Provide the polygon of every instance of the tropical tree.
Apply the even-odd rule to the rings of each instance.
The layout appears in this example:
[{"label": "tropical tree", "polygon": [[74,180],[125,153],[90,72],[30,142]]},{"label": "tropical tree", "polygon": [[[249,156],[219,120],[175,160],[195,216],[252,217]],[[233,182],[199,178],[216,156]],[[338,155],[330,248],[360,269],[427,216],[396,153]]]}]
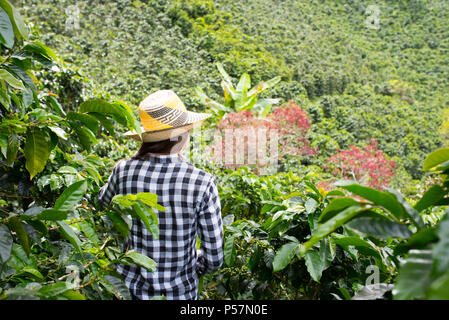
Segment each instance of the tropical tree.
[{"label": "tropical tree", "polygon": [[263,81],[257,85],[251,88],[251,79],[247,72],[242,74],[237,85],[234,85],[231,78],[224,69],[222,63],[217,63],[216,65],[222,77],[221,85],[224,93],[224,103],[222,104],[208,98],[201,88],[195,88],[195,92],[202,103],[208,106],[221,117],[227,113],[249,110],[260,117],[265,117],[269,112],[273,105],[279,102],[279,99],[265,98],[259,98],[259,95],[266,90],[276,85],[281,79],[279,76],[273,78],[267,81]]}]

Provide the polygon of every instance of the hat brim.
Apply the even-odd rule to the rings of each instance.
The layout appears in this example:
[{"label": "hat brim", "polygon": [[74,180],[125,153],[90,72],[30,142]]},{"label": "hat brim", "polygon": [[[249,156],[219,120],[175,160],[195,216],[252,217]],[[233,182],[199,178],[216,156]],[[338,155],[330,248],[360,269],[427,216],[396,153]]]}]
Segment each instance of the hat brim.
[{"label": "hat brim", "polygon": [[126,132],[124,135],[128,137],[138,141],[149,142],[154,142],[166,140],[173,138],[182,134],[185,132],[190,130],[201,125],[204,120],[211,116],[211,114],[207,114],[202,114],[197,114],[196,113],[197,117],[196,121],[181,126],[152,131],[145,132],[145,130],[143,127],[141,128],[142,134],[142,140],[138,133],[130,131]]}]

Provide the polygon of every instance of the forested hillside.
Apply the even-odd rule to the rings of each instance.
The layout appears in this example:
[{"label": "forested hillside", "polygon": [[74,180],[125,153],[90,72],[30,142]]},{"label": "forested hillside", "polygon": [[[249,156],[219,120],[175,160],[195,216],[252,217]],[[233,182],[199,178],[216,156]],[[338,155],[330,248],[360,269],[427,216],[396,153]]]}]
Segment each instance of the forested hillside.
[{"label": "forested hillside", "polygon": [[[0,67],[0,183],[0,299],[129,299],[131,295],[114,269],[115,263],[133,264],[151,271],[158,265],[153,260],[134,251],[121,252],[120,243],[127,236],[133,220],[141,220],[154,238],[158,236],[157,197],[145,194],[117,197],[108,208],[100,208],[96,199],[100,187],[106,182],[116,161],[131,156],[138,144],[123,137],[122,132],[139,127],[136,105],[149,94],[160,89],[173,89],[190,109],[214,114],[203,127],[220,130],[246,128],[277,129],[280,135],[277,173],[261,175],[262,164],[224,166],[217,162],[201,162],[222,155],[212,154],[205,144],[191,154],[191,161],[216,176],[222,205],[225,238],[224,267],[201,279],[200,299],[449,299],[448,221],[449,157],[449,128],[449,4],[444,0],[334,0],[244,0],[147,0],[15,0],[16,10],[5,0],[0,0],[0,41],[2,48]],[[380,288],[367,284],[367,270],[372,267],[378,268]],[[235,147],[245,149],[249,143],[245,141]]]},{"label": "forested hillside", "polygon": [[[363,145],[372,137],[378,141],[380,149],[394,159],[399,166],[397,178],[404,185],[422,177],[420,166],[425,154],[442,144],[437,129],[441,123],[441,110],[448,107],[447,76],[449,72],[448,39],[449,8],[444,1],[380,1],[376,3],[379,12],[366,12],[369,2],[363,1],[223,1],[111,1],[94,3],[87,1],[22,1],[23,12],[42,32],[44,41],[56,49],[65,60],[78,66],[104,90],[136,104],[150,91],[160,88],[172,88],[193,107],[199,104],[191,89],[200,86],[214,98],[221,97],[220,77],[213,63],[222,62],[231,76],[236,77],[247,71],[255,82],[276,76],[282,76],[282,82],[270,92],[271,96],[287,101],[292,99],[310,114],[312,119],[311,144],[319,148],[320,154],[309,162],[319,165],[338,149],[346,149],[350,144]],[[79,16],[79,28],[66,28],[66,21]],[[368,27],[370,20],[378,17],[378,29]]]}]

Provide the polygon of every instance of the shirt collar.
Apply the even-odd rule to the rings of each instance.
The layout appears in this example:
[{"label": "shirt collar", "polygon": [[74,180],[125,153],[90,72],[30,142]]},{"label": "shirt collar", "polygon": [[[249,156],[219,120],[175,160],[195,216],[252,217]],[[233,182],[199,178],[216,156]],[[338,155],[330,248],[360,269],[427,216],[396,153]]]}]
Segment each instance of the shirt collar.
[{"label": "shirt collar", "polygon": [[157,155],[151,154],[146,156],[150,161],[157,163],[178,163],[186,160],[184,158],[182,155],[175,154],[163,155]]}]

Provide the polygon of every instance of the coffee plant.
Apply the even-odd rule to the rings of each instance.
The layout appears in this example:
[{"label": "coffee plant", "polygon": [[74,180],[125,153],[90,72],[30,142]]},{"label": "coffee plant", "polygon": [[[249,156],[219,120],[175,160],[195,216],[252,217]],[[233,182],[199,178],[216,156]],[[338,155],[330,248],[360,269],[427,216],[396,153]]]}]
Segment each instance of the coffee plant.
[{"label": "coffee plant", "polygon": [[[120,136],[126,129],[140,130],[132,107],[149,91],[168,88],[176,90],[190,110],[215,112],[210,128],[235,129],[244,127],[271,128],[281,130],[279,172],[265,176],[241,164],[230,169],[199,161],[208,158],[193,150],[191,160],[217,177],[225,232],[224,267],[201,278],[200,299],[449,299],[448,149],[438,149],[446,145],[447,91],[447,5],[442,0],[423,1],[376,1],[382,12],[382,27],[375,31],[365,27],[365,4],[361,1],[322,1],[310,3],[291,0],[280,1],[134,0],[92,2],[83,0],[36,0],[16,1],[26,22],[8,0],[0,0],[0,299],[131,299],[130,294],[115,268],[115,264],[134,264],[151,271],[157,266],[151,258],[121,247],[133,223],[139,220],[156,239],[158,235],[156,210],[163,212],[154,194],[117,195],[107,207],[98,203],[97,196],[117,160],[129,157],[138,146]],[[75,6],[81,15],[79,28],[67,29],[68,6]],[[248,142],[236,146],[245,151]]]},{"label": "coffee plant", "polygon": [[[72,97],[71,103],[67,102],[68,94],[63,96],[64,103],[59,102],[58,95],[48,90],[55,87],[51,81],[51,71],[59,70],[66,67],[53,51],[34,37],[14,7],[6,0],[0,1],[1,34],[0,91],[0,145],[2,157],[0,161],[0,299],[109,299],[114,296],[120,299],[129,299],[130,295],[121,278],[115,272],[115,263],[132,264],[154,271],[155,261],[135,251],[120,249],[121,241],[126,237],[134,219],[140,219],[152,234],[157,235],[157,217],[151,208],[163,209],[157,203],[157,195],[143,194],[124,196],[116,196],[108,207],[103,208],[98,204],[95,196],[114,162],[110,157],[118,146],[116,141],[105,139],[109,133],[113,135],[120,131],[120,127],[139,129],[131,107],[118,100],[108,101],[95,97],[83,101],[78,105],[73,104],[74,100],[81,98],[79,94]],[[118,147],[118,151],[125,151],[123,147]]]}]

